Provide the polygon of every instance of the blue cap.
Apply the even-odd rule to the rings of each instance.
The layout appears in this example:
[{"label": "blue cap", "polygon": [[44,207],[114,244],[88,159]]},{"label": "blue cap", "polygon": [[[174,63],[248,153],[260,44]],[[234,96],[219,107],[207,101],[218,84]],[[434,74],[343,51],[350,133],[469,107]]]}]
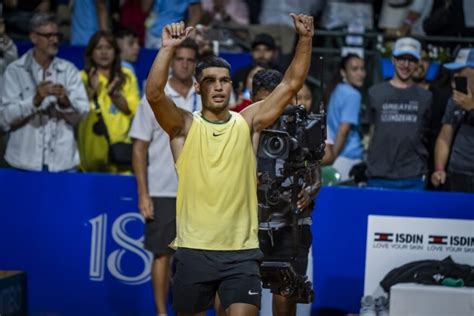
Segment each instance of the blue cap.
[{"label": "blue cap", "polygon": [[394,48],[392,54],[392,56],[397,57],[404,55],[410,55],[414,57],[418,60],[421,58],[421,43],[417,40],[413,38],[409,37],[405,37],[398,39],[395,43]]},{"label": "blue cap", "polygon": [[469,67],[470,68],[474,68],[474,48],[462,48],[464,49],[460,49],[454,62],[445,64],[444,63],[444,67],[450,70],[459,70],[463,68]]}]

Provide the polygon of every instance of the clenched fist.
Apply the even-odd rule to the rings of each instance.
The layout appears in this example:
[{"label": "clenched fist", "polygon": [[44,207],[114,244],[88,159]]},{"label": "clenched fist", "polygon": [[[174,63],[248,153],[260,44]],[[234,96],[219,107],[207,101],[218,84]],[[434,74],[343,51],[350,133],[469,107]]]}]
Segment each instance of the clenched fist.
[{"label": "clenched fist", "polygon": [[293,18],[295,29],[299,36],[309,37],[313,37],[314,33],[314,30],[313,17],[302,14],[297,15],[293,13],[289,15]]}]

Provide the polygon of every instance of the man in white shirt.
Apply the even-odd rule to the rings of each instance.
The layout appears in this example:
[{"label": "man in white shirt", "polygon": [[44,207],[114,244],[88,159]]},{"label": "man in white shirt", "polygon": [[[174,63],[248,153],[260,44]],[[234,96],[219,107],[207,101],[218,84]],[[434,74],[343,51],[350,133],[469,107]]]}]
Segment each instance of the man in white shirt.
[{"label": "man in white shirt", "polygon": [[11,166],[19,169],[37,171],[62,171],[74,169],[79,163],[79,157],[74,136],[74,127],[89,110],[89,101],[78,70],[72,63],[56,57],[60,40],[62,36],[58,29],[58,25],[53,15],[44,13],[38,13],[31,19],[31,27],[30,38],[34,46],[19,59],[8,66],[4,74],[2,102],[0,108],[0,128],[4,131],[9,133],[9,139],[6,150],[5,159]]},{"label": "man in white shirt", "polygon": [[[176,233],[176,200],[177,178],[169,142],[169,136],[158,124],[147,100],[143,97],[132,124],[129,135],[134,139],[132,164],[137,181],[140,213],[146,218],[145,235],[145,248],[153,252],[154,256],[152,267],[152,280],[156,307],[158,315],[166,315],[166,301],[169,285],[171,256],[175,251],[167,246],[174,240]],[[178,106],[188,111],[193,112],[201,110],[201,99],[197,94],[193,85],[194,79],[193,77],[198,53],[198,47],[194,41],[190,39],[184,41],[175,52],[171,67],[171,75],[165,88],[165,92],[174,102]]]}]

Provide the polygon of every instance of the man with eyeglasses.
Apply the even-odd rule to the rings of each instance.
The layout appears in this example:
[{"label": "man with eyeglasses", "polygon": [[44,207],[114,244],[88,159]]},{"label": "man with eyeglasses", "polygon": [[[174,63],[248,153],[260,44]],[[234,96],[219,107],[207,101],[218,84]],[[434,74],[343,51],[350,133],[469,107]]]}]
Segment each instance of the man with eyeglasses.
[{"label": "man with eyeglasses", "polygon": [[16,61],[10,64],[6,70],[3,83],[4,93],[0,110],[0,128],[9,133],[9,139],[5,156],[6,161],[14,168],[26,170],[59,172],[74,169],[79,163],[79,157],[74,136],[74,126],[87,112],[89,108],[88,98],[77,68],[72,63],[56,57],[61,37],[54,14],[38,13],[31,19],[30,38],[34,47]]},{"label": "man with eyeglasses", "polygon": [[372,86],[369,90],[368,119],[371,124],[371,133],[367,164],[368,186],[402,189],[424,189],[427,171],[427,163],[428,153],[427,146],[432,98],[432,93],[414,84],[413,76],[421,56],[421,43],[413,38],[406,37],[396,40],[392,54],[392,63],[394,64],[395,72],[391,80]]}]

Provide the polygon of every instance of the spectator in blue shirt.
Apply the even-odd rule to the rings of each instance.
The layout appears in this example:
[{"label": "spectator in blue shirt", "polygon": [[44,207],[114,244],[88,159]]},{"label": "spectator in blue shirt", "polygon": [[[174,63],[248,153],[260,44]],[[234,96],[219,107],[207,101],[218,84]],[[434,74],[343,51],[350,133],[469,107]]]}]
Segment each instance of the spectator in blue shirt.
[{"label": "spectator in blue shirt", "polygon": [[143,7],[150,11],[149,15],[145,24],[146,28],[145,41],[145,47],[148,48],[159,49],[161,45],[161,35],[163,27],[168,24],[181,21],[186,21],[186,26],[195,26],[201,20],[203,13],[200,0],[145,0]]},{"label": "spectator in blue shirt", "polygon": [[73,4],[71,14],[71,37],[70,41],[71,45],[87,46],[88,43],[93,34],[100,30],[103,31],[110,31],[108,15],[108,0],[82,0],[80,1],[74,1]]},{"label": "spectator in blue shirt", "polygon": [[352,166],[362,161],[363,155],[363,148],[359,132],[359,116],[361,105],[361,93],[357,90],[363,86],[366,73],[363,59],[359,56],[355,54],[349,54],[342,58],[339,68],[325,94],[325,100],[329,99],[328,108],[328,134],[334,132],[336,135],[328,135],[330,139],[334,139],[334,155],[336,159],[333,166],[341,175],[341,181],[349,180],[349,172]]}]

